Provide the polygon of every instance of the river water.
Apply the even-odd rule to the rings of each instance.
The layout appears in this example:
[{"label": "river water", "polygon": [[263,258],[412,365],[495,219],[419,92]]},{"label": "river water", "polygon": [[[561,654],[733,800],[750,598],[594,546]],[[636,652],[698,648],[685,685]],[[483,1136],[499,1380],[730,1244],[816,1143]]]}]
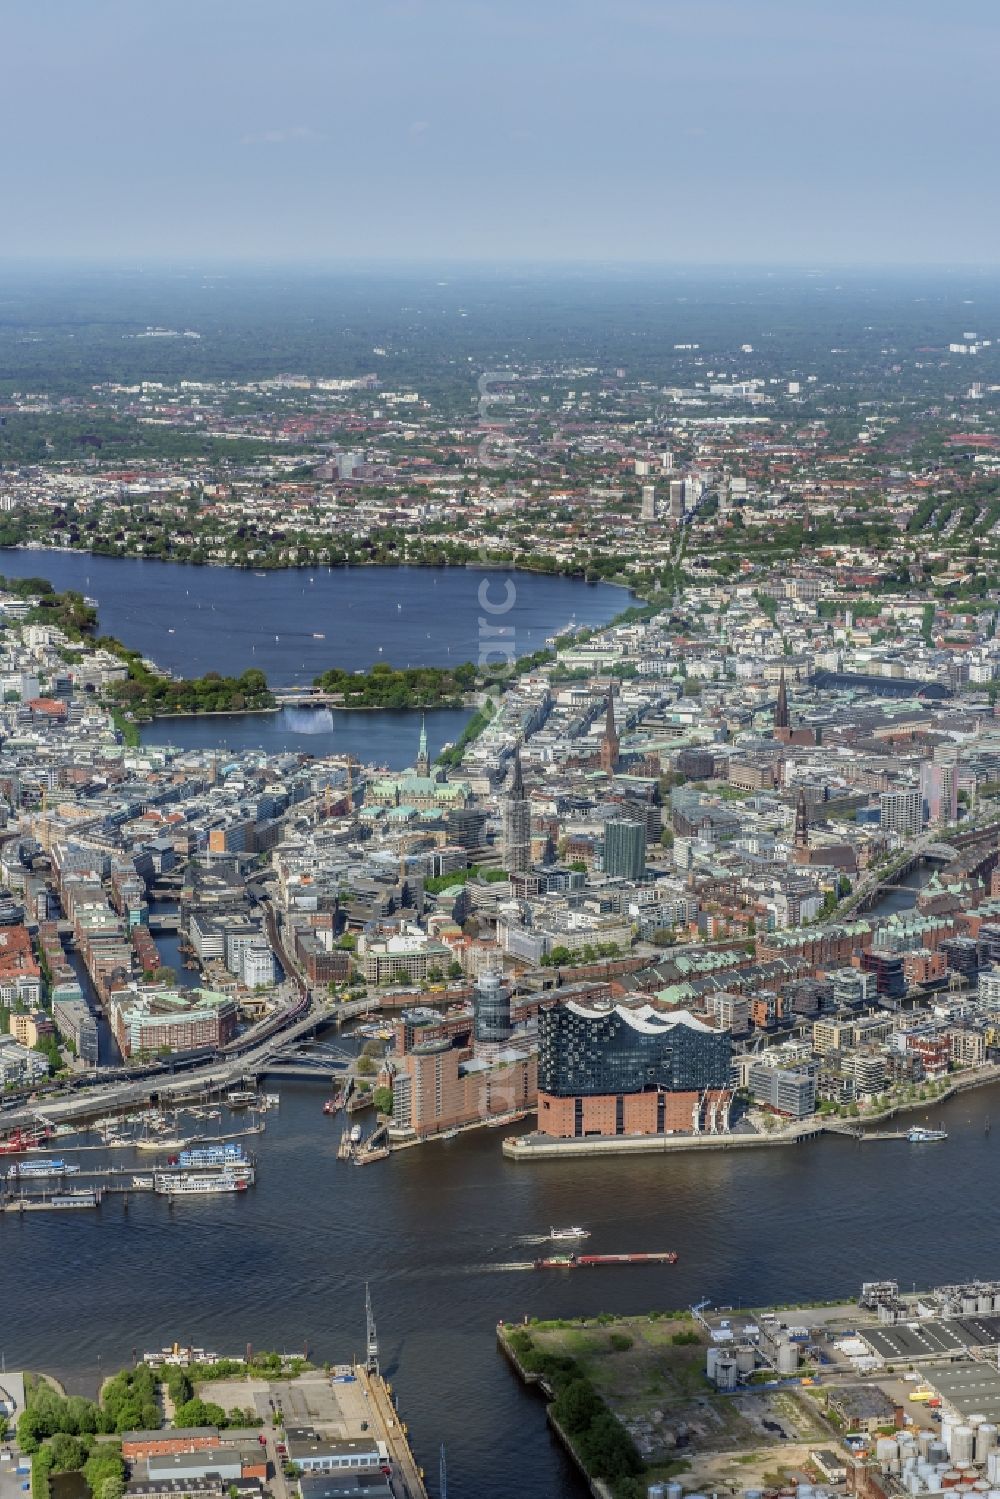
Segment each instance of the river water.
[{"label": "river water", "polygon": [[[99,1373],[176,1338],[234,1353],[246,1346],[312,1349],[317,1359],[343,1359],[364,1349],[364,1281],[370,1282],[383,1356],[421,1463],[436,1476],[438,1444],[446,1442],[452,1499],[538,1499],[583,1493],[545,1427],[541,1403],[520,1388],[494,1346],[496,1320],[688,1305],[702,1297],[732,1305],[856,1294],[862,1279],[897,1277],[909,1287],[974,1274],[995,1275],[1000,1210],[992,1191],[1000,1133],[985,1135],[985,1116],[1000,1117],[1000,1088],[983,1090],[927,1111],[950,1132],[946,1143],[923,1147],[828,1138],[797,1147],[730,1153],[513,1164],[503,1159],[497,1130],[422,1145],[363,1170],[335,1160],[340,1124],[321,1115],[322,1085],[282,1084],[280,1109],[267,1115],[267,1134],[250,1142],[259,1153],[258,1185],[244,1197],[168,1205],[147,1195],[133,1195],[127,1214],[113,1197],[98,1212],[0,1219],[0,1236],[9,1291],[5,1300],[3,1349],[8,1367],[49,1367],[76,1388],[91,1390]],[[593,1251],[676,1249],[677,1266],[548,1273],[525,1268],[550,1224],[589,1226]]]},{"label": "river water", "polygon": [[[370,1283],[385,1365],[435,1497],[438,1445],[447,1444],[450,1493],[460,1499],[582,1499],[584,1490],[548,1433],[539,1399],[522,1390],[494,1346],[496,1320],[682,1306],[706,1296],[719,1305],[855,1295],[863,1279],[894,1277],[909,1287],[970,1275],[995,1275],[1000,1209],[992,1192],[1000,1134],[986,1134],[987,1117],[1000,1118],[1000,1087],[989,1087],[915,1116],[949,1130],[944,1144],[867,1143],[829,1137],[795,1147],[744,1152],[514,1164],[502,1158],[499,1131],[488,1130],[420,1146],[362,1170],[335,1160],[341,1122],[322,1116],[323,1084],[280,1084],[281,1105],[252,1144],[259,1158],[258,1184],[243,1198],[177,1204],[134,1194],[127,1211],[113,1198],[97,1213],[0,1218],[0,1236],[10,1288],[4,1311],[3,1351],[8,1365],[50,1368],[76,1389],[92,1390],[100,1373],[175,1339],[234,1353],[253,1345],[311,1350],[317,1359],[341,1360],[364,1351],[364,1282]],[[595,1252],[674,1249],[678,1265],[547,1273],[528,1268],[551,1224],[588,1226]],[[913,893],[893,891],[885,909],[912,904]],[[913,889],[929,872],[911,875]]]}]

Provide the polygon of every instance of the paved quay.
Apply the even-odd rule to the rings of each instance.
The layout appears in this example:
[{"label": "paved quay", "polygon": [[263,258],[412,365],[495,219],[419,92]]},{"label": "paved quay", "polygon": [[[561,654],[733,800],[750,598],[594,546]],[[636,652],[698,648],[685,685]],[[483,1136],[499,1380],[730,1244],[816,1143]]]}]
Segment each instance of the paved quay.
[{"label": "paved quay", "polygon": [[906,1131],[866,1134],[870,1127],[903,1114],[923,1111],[956,1095],[1000,1081],[1000,1065],[987,1064],[960,1074],[932,1100],[913,1100],[901,1102],[877,1113],[867,1114],[854,1119],[815,1117],[766,1134],[743,1133],[659,1136],[593,1137],[578,1139],[562,1139],[533,1133],[505,1138],[502,1144],[503,1155],[509,1160],[522,1162],[622,1154],[668,1154],[681,1152],[742,1150],[796,1145],[825,1134],[839,1135],[855,1140],[906,1139]]}]

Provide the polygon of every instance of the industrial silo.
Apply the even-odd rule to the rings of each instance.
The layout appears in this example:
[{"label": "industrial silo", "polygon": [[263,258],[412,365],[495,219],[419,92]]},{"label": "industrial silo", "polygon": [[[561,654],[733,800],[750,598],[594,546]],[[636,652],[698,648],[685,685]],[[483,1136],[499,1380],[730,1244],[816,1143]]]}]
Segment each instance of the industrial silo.
[{"label": "industrial silo", "polygon": [[978,1464],[986,1465],[990,1454],[998,1447],[998,1429],[996,1423],[985,1421],[977,1427],[975,1446],[975,1459]]},{"label": "industrial silo", "polygon": [[951,1436],[951,1456],[953,1464],[971,1463],[974,1459],[975,1453],[975,1435],[973,1427],[964,1423],[954,1427]]}]

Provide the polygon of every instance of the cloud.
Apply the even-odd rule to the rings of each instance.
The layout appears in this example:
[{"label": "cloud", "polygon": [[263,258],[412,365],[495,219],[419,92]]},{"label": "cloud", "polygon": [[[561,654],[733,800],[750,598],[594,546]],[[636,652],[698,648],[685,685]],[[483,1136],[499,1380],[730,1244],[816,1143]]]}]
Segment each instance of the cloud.
[{"label": "cloud", "polygon": [[307,141],[323,140],[322,134],[307,126],[292,126],[249,133],[241,137],[240,144],[244,146],[267,145],[276,145]]}]

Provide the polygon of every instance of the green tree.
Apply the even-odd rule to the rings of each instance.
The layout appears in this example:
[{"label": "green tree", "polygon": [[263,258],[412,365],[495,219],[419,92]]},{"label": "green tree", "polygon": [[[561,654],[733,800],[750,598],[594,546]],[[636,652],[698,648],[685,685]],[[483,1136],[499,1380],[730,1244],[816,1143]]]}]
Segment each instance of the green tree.
[{"label": "green tree", "polygon": [[602,1408],[602,1403],[588,1380],[576,1379],[568,1383],[553,1403],[552,1410],[553,1416],[569,1436],[576,1436],[588,1429]]},{"label": "green tree", "polygon": [[198,1397],[194,1397],[175,1408],[174,1425],[180,1427],[195,1427],[206,1426],[223,1428],[228,1423],[224,1408],[214,1402],[207,1402]]}]

